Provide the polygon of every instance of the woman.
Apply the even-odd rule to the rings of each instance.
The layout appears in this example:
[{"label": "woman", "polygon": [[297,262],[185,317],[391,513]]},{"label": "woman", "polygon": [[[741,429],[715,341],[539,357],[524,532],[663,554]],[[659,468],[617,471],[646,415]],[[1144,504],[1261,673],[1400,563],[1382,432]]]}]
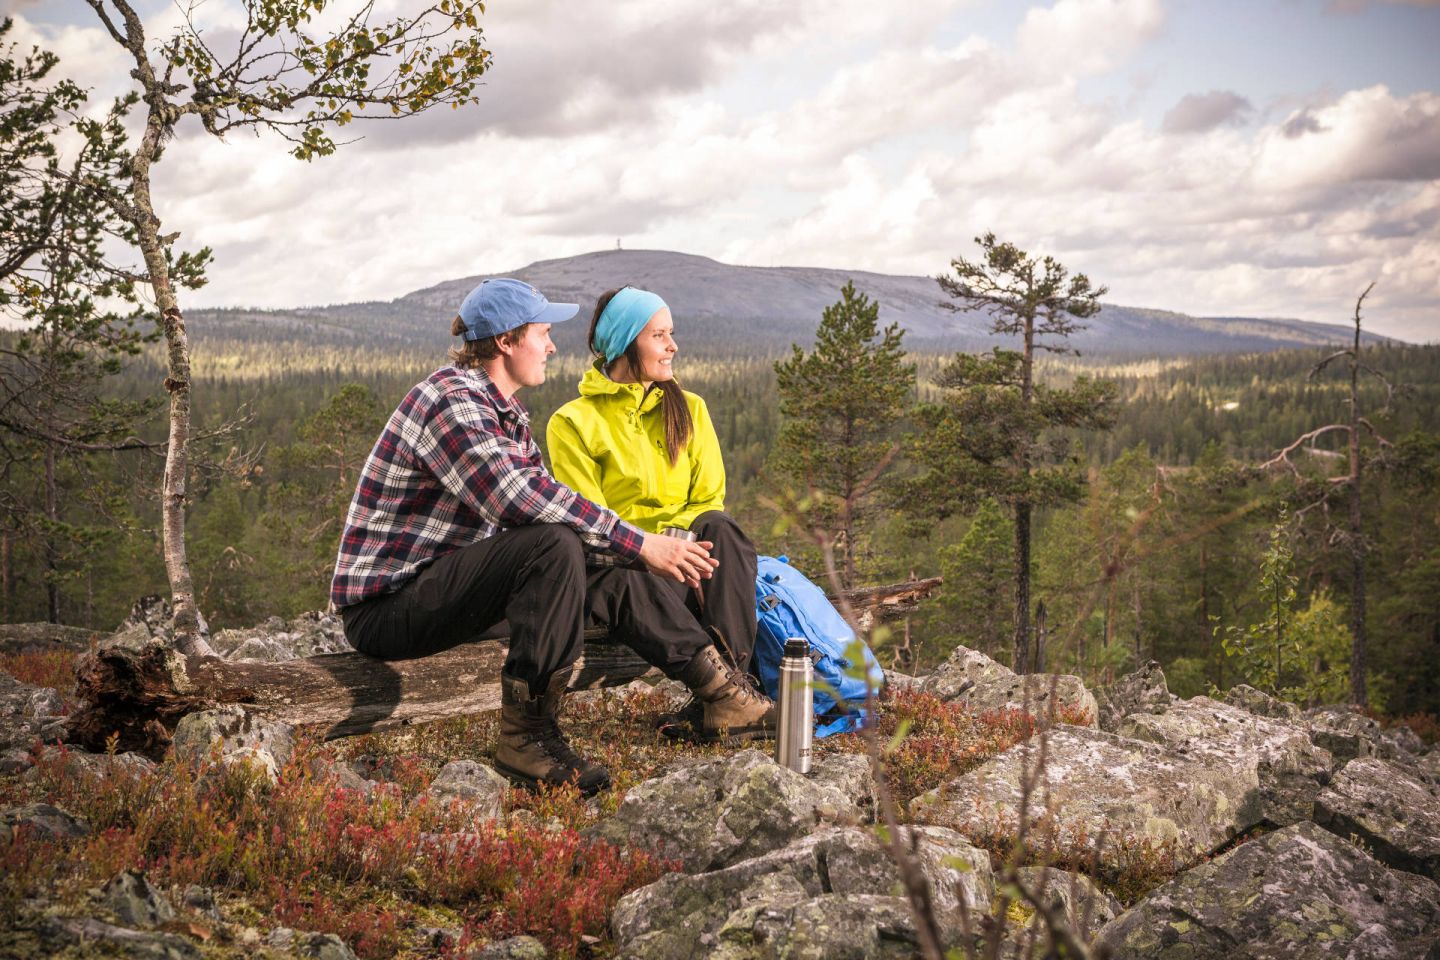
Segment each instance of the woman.
[{"label": "woman", "polygon": [[663,532],[668,528],[687,529],[709,545],[720,566],[699,591],[674,582],[673,588],[687,591],[687,605],[730,654],[739,672],[750,670],[756,635],[755,599],[756,551],[746,535],[724,510],[725,476],[719,442],[703,399],[681,389],[672,370],[676,348],[671,314],[665,302],[654,293],[627,286],[601,295],[590,325],[589,344],[597,359],[579,383],[580,396],[559,409],[548,421],[547,443],[556,479],[647,532]]}]

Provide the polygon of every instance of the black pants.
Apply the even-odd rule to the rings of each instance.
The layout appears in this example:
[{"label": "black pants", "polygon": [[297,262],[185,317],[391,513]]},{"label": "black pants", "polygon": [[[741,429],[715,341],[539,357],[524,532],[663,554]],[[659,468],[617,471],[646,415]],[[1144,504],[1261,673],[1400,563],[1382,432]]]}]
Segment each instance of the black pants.
[{"label": "black pants", "polygon": [[450,553],[433,562],[399,590],[341,610],[347,639],[361,653],[385,659],[408,659],[435,653],[478,637],[503,620],[508,621],[510,645],[504,672],[539,691],[555,671],[569,668],[581,654],[585,620],[608,629],[613,637],[631,646],[642,658],[674,678],[711,639],[686,607],[682,594],[646,571],[623,568],[587,569],[578,534],[563,525],[537,524],[507,530]]},{"label": "black pants", "polygon": [[742,673],[752,668],[757,627],[755,589],[757,570],[757,555],[755,547],[731,516],[723,511],[710,511],[699,516],[690,527],[699,539],[714,543],[712,555],[721,562],[711,579],[702,582],[703,601],[695,591],[676,581],[671,581],[669,586],[683,597],[687,607],[703,627],[713,628],[719,632],[735,658],[737,667]]}]

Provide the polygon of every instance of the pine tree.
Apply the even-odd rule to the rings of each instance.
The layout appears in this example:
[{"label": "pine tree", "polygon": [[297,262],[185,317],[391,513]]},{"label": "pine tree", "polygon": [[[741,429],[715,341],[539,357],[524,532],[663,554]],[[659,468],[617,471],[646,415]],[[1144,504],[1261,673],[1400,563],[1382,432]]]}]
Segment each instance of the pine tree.
[{"label": "pine tree", "polygon": [[1069,348],[1041,337],[1064,339],[1081,328],[1076,320],[1097,314],[1105,287],[1094,288],[1085,274],[1074,275],[1051,257],[1035,258],[990,234],[976,239],[984,256],[975,262],[961,257],[951,262],[956,276],[938,277],[941,287],[965,308],[986,312],[993,333],[1020,336],[1022,350],[995,349],[989,356],[959,355],[937,375],[936,384],[948,393],[941,403],[925,405],[920,414],[921,430],[912,446],[915,457],[929,471],[910,486],[904,501],[911,513],[922,516],[974,509],[983,499],[995,496],[1010,507],[1014,523],[1014,571],[1013,668],[1021,674],[1030,670],[1031,515],[1036,507],[1081,499],[1086,477],[1060,428],[1108,428],[1113,422],[1114,384],[1079,376],[1070,388],[1050,388],[1034,382],[1035,351],[1065,352]]},{"label": "pine tree", "polygon": [[1003,648],[1011,635],[1010,619],[1013,608],[1013,530],[1011,521],[997,501],[988,499],[981,503],[968,529],[959,542],[942,547],[939,554],[944,585],[936,602],[939,611],[949,622],[949,633],[957,635],[961,642],[988,655],[1001,657]]},{"label": "pine tree", "polygon": [[775,363],[783,424],[766,466],[774,476],[803,486],[818,498],[810,519],[820,524],[841,553],[841,578],[847,588],[856,581],[860,541],[865,538],[875,497],[886,481],[886,470],[895,454],[900,423],[914,392],[915,366],[906,363],[902,343],[903,332],[895,322],[881,330],[878,323],[879,306],[847,281],[839,301],[824,310],[813,352],[807,354],[796,344],[789,359]]}]

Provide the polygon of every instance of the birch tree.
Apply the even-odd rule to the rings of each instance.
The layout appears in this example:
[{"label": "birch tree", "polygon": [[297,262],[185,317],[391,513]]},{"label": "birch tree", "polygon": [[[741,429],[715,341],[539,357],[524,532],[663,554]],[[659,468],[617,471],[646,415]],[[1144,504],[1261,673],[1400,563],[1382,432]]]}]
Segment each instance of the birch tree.
[{"label": "birch tree", "polygon": [[320,0],[243,0],[243,28],[210,33],[197,23],[201,3],[184,8],[182,25],[168,36],[152,39],[133,0],[87,0],[108,36],[126,52],[144,126],[125,160],[126,182],[106,196],[109,204],[133,230],[154,310],[166,343],[169,432],[162,492],[163,553],[174,604],[176,647],[185,654],[207,654],[186,551],[185,512],[190,424],[191,356],[185,320],[177,291],[202,281],[210,252],[176,253],[176,234],[165,230],[162,199],[152,192],[152,172],[159,162],[184,163],[186,142],[174,139],[180,124],[195,123],[215,138],[244,129],[268,131],[287,142],[294,157],[309,161],[335,152],[340,129],[358,120],[405,118],[445,104],[455,108],[474,101],[477,83],[491,62],[477,21],[485,6],[478,0],[440,0],[382,22],[375,22],[373,1],[343,5]]}]

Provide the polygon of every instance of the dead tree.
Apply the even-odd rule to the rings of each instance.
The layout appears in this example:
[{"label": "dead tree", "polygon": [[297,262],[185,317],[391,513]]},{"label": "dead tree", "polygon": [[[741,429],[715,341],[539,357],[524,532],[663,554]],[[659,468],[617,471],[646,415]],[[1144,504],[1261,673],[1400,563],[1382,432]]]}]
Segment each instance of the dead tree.
[{"label": "dead tree", "polygon": [[[67,740],[94,749],[104,748],[113,736],[119,750],[135,750],[156,757],[164,753],[176,725],[185,715],[227,704],[242,704],[272,720],[323,727],[322,736],[331,739],[499,708],[500,672],[508,651],[508,637],[495,633],[436,654],[409,660],[384,661],[354,652],[322,655],[281,662],[235,662],[212,656],[183,655],[161,640],[141,649],[103,646],[77,660],[77,693],[85,705],[71,718]],[[603,631],[589,631],[584,652],[571,674],[571,690],[621,685],[651,673],[652,667],[624,645],[609,641]],[[903,616],[940,585],[940,577],[851,591],[846,599],[870,621]]]},{"label": "dead tree", "polygon": [[[1378,379],[1386,388],[1386,402],[1381,412],[1387,411],[1396,389],[1388,378],[1361,360],[1361,305],[1374,287],[1373,281],[1357,299],[1354,311],[1354,335],[1351,347],[1329,354],[1312,368],[1308,378],[1314,379],[1333,362],[1344,359],[1349,375],[1348,415],[1346,422],[1327,424],[1304,433],[1262,465],[1262,469],[1286,469],[1302,484],[1302,496],[1307,502],[1295,512],[1297,517],[1316,509],[1324,513],[1327,545],[1342,547],[1349,555],[1351,588],[1350,602],[1352,643],[1350,669],[1351,700],[1355,705],[1368,706],[1366,675],[1367,659],[1365,558],[1367,551],[1361,503],[1362,457],[1362,430],[1374,440],[1383,455],[1392,445],[1360,410],[1359,384],[1362,371]],[[1323,457],[1331,452],[1316,447],[1318,439],[1332,433],[1343,433],[1346,438],[1346,470],[1343,474],[1323,477],[1318,487],[1306,487],[1302,473],[1290,457],[1302,448]],[[1330,518],[1331,502],[1340,491],[1344,491],[1346,516],[1342,523]]]}]

